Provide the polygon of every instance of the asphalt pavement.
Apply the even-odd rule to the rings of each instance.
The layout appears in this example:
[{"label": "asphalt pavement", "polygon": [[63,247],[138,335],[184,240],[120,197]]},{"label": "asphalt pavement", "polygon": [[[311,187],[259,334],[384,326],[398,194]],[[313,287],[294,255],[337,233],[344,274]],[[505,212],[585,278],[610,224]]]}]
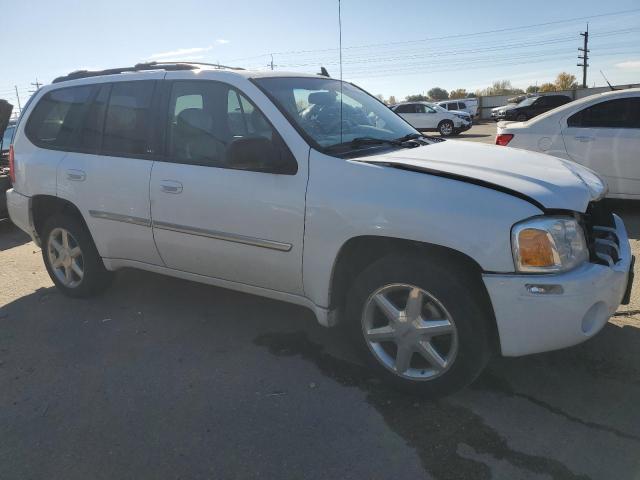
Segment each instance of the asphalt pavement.
[{"label": "asphalt pavement", "polygon": [[[119,273],[111,289],[94,300],[72,300],[57,293],[46,273],[38,247],[8,222],[0,223],[0,479],[360,479],[640,479],[640,302],[636,288],[631,305],[620,309],[598,336],[574,348],[520,358],[495,358],[475,385],[446,399],[434,402],[393,391],[373,377],[354,356],[340,329],[324,329],[315,323],[312,313],[297,306],[130,269]],[[640,206],[620,201],[613,206],[621,212],[629,230],[636,256],[640,250]],[[476,126],[462,136],[486,134]]]}]

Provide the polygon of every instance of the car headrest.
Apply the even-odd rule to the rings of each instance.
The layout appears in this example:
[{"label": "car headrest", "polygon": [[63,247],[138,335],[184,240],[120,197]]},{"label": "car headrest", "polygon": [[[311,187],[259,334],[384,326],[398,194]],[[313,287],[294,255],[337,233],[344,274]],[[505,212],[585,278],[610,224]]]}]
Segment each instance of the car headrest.
[{"label": "car headrest", "polygon": [[198,108],[189,108],[180,112],[177,118],[177,125],[182,128],[189,127],[207,132],[211,132],[213,124],[213,119],[209,114]]},{"label": "car headrest", "polygon": [[336,102],[337,93],[333,92],[325,91],[319,92],[313,92],[308,96],[308,100],[309,104],[324,106],[332,104]]}]

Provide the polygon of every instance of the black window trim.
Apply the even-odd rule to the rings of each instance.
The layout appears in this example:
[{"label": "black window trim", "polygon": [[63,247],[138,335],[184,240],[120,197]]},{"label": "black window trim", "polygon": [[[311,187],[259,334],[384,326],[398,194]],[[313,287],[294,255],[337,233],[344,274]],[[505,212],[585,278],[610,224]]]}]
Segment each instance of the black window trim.
[{"label": "black window trim", "polygon": [[[122,158],[130,158],[148,160],[154,160],[155,156],[154,152],[156,144],[153,141],[153,137],[152,132],[156,130],[157,126],[157,115],[153,114],[155,110],[155,104],[157,103],[158,85],[163,80],[138,79],[140,80],[126,79],[119,81],[115,81],[88,83],[66,86],[50,90],[40,97],[30,113],[24,128],[25,135],[32,144],[39,148],[56,151]],[[41,142],[32,138],[29,132],[29,126],[32,121],[33,113],[43,99],[48,95],[54,92],[74,88],[89,87],[93,89],[89,96],[90,100],[84,104],[82,118],[84,121],[88,112],[99,93],[101,87],[105,86],[109,86],[109,94],[106,105],[105,114],[105,119],[114,83],[120,83],[141,82],[139,81],[152,82],[154,90],[152,94],[150,109],[152,121],[147,133],[147,148],[152,151],[144,154],[130,154],[119,152],[104,151],[102,147],[103,142],[105,122],[103,122],[102,129],[99,142],[100,146],[97,150],[94,148],[82,148],[77,146],[65,147],[55,147]],[[78,142],[78,127],[73,132],[73,140]]]},{"label": "black window trim", "polygon": [[[234,171],[260,173],[275,175],[282,175],[293,176],[297,175],[300,170],[298,160],[289,147],[287,143],[282,135],[273,124],[266,114],[256,105],[247,93],[237,86],[225,81],[209,79],[197,79],[189,78],[185,79],[175,78],[167,79],[165,78],[161,83],[159,98],[159,107],[155,122],[160,122],[155,129],[159,135],[157,142],[157,152],[153,157],[154,160],[165,163],[200,166],[210,168],[214,168]],[[274,133],[279,137],[280,143],[285,149],[284,154],[288,155],[295,163],[295,169],[290,173],[266,172],[252,170],[234,169],[194,162],[183,161],[182,162],[168,156],[168,144],[169,140],[168,131],[169,124],[168,119],[170,114],[169,110],[173,85],[177,82],[201,83],[214,82],[228,87],[244,97],[259,112],[260,112],[271,128]]]}]

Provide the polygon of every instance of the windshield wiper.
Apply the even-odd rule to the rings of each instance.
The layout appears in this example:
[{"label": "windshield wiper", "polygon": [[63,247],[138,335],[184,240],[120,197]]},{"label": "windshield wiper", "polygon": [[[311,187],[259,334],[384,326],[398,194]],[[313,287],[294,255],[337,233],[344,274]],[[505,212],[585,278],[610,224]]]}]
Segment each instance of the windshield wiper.
[{"label": "windshield wiper", "polygon": [[407,148],[411,148],[419,146],[420,144],[416,142],[406,143],[410,140],[413,140],[423,135],[413,133],[397,139],[388,139],[372,137],[357,137],[349,141],[333,145],[327,148],[332,151],[339,150],[345,148],[350,148],[355,149],[369,145],[390,145]]},{"label": "windshield wiper", "polygon": [[412,133],[396,139],[394,140],[397,142],[404,142],[420,138],[423,138],[423,135],[419,133]]},{"label": "windshield wiper", "polygon": [[367,145],[385,144],[389,144],[397,146],[402,146],[402,142],[405,140],[397,139],[386,139],[371,137],[356,137],[349,142],[345,142],[345,144],[349,144],[354,146]]}]

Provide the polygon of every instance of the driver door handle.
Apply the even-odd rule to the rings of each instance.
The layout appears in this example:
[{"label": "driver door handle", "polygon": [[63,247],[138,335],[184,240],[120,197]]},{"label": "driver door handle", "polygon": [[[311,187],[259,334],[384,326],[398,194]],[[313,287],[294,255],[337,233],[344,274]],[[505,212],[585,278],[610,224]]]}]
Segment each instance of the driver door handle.
[{"label": "driver door handle", "polygon": [[160,185],[161,187],[161,191],[165,193],[178,194],[182,193],[183,189],[183,186],[181,182],[170,180],[163,180]]}]

